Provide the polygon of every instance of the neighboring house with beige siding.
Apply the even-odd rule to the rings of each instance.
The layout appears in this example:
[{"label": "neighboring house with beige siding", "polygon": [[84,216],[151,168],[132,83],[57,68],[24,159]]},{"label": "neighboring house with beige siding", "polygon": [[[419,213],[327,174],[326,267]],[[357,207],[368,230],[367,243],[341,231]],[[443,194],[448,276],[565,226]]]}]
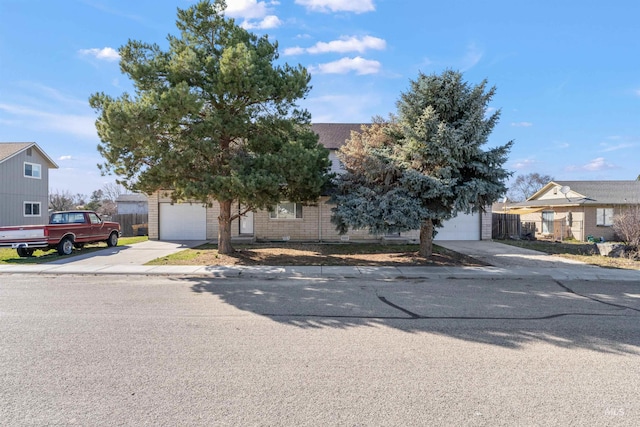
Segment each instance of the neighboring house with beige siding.
[{"label": "neighboring house with beige siding", "polygon": [[[304,206],[283,201],[271,210],[262,210],[247,213],[244,217],[232,223],[232,241],[367,241],[396,240],[417,242],[419,238],[419,230],[387,235],[372,235],[366,230],[351,230],[345,235],[341,236],[331,222],[331,210],[333,206],[329,201],[329,197],[323,196],[314,204]],[[209,207],[196,202],[172,203],[169,191],[160,191],[149,196],[149,238],[164,240],[215,240],[218,236],[218,225],[219,205],[214,200]],[[446,222],[444,227],[439,230],[435,240],[479,240],[491,239],[491,213],[492,212],[463,215]],[[330,150],[331,172],[340,173],[343,169],[337,157],[337,151],[351,135],[351,131],[360,131],[362,124],[356,123],[322,123],[311,125],[319,137],[319,142]],[[240,206],[235,207],[240,213]]]},{"label": "neighboring house with beige siding", "polygon": [[0,226],[25,225],[41,224],[48,223],[48,205],[49,169],[59,168],[54,162],[36,143],[30,142],[28,143],[0,143]]},{"label": "neighboring house with beige siding", "polygon": [[555,240],[573,239],[585,241],[591,236],[596,239],[617,240],[613,227],[613,218],[627,209],[640,206],[640,181],[551,181],[524,202],[510,205],[508,209],[509,213],[520,214],[520,220],[526,228],[534,230],[536,238],[547,238]]}]

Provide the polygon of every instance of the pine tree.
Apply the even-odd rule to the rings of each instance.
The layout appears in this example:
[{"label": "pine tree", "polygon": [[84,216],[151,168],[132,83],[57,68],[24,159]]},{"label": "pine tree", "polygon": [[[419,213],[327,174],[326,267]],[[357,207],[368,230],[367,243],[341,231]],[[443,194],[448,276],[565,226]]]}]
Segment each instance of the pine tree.
[{"label": "pine tree", "polygon": [[214,199],[220,204],[218,251],[231,254],[231,222],[245,212],[231,213],[233,203],[240,203],[247,211],[270,207],[280,201],[303,202],[316,200],[326,182],[329,165],[328,153],[311,130],[309,113],[297,107],[296,101],[308,93],[310,76],[303,66],[273,65],[278,58],[277,43],[271,43],[267,36],[257,37],[224,16],[225,0],[202,1],[184,10],[178,9],[177,27],[181,37],[168,36],[169,48],[165,51],[156,45],[131,40],[119,50],[121,70],[131,78],[136,90],[135,95],[124,94],[116,99],[103,93],[93,94],[89,104],[100,113],[96,125],[101,142],[98,149],[106,161],[101,166],[104,173],[115,173],[127,188],[149,194],[162,189],[171,190],[175,200],[195,199],[207,205]]},{"label": "pine tree", "polygon": [[[488,105],[495,92],[495,88],[487,89],[487,81],[472,87],[462,80],[462,73],[447,71],[440,75],[419,75],[418,79],[411,82],[410,90],[402,94],[397,104],[398,113],[387,121],[377,119],[372,129],[366,129],[359,135],[353,135],[339,153],[347,173],[337,178],[337,192],[333,199],[336,204],[332,220],[340,232],[344,232],[350,227],[362,228],[366,226],[374,234],[420,229],[420,256],[430,257],[432,253],[432,241],[437,228],[446,220],[459,214],[481,211],[506,192],[505,181],[511,174],[502,167],[513,142],[491,149],[483,149],[499,117],[499,110],[488,115]],[[354,167],[357,162],[379,166],[362,168]],[[371,138],[372,133],[378,137]]]}]

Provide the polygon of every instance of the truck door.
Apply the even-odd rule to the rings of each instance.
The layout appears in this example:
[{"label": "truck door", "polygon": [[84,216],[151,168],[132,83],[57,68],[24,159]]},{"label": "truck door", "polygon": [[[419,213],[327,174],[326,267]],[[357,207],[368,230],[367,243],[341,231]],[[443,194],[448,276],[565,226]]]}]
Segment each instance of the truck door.
[{"label": "truck door", "polygon": [[88,214],[91,226],[91,232],[92,238],[100,237],[104,234],[103,227],[103,223],[101,219],[94,213],[90,213]]},{"label": "truck door", "polygon": [[69,213],[69,222],[70,226],[69,229],[73,231],[76,237],[76,241],[80,241],[80,242],[89,237],[90,233],[91,233],[90,226],[87,222],[84,213],[80,212]]}]

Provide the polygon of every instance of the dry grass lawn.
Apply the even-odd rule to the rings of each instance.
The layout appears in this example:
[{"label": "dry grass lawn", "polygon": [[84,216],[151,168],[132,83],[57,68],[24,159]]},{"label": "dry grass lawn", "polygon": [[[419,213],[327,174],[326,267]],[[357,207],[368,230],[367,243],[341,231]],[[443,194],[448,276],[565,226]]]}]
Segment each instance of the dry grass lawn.
[{"label": "dry grass lawn", "polygon": [[235,245],[236,252],[232,255],[223,255],[218,253],[216,245],[205,245],[152,261],[147,265],[264,265],[287,266],[421,266],[477,266],[486,265],[479,261],[434,245],[434,255],[428,259],[417,256],[418,245],[390,245],[347,243],[343,244],[285,243],[269,244]]}]

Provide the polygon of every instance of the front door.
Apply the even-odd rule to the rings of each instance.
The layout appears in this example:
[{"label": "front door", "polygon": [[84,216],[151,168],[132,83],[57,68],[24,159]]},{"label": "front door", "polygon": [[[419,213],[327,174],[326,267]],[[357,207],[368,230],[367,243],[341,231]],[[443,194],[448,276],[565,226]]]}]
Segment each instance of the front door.
[{"label": "front door", "polygon": [[254,212],[250,211],[240,217],[240,228],[239,233],[242,235],[254,235]]}]

